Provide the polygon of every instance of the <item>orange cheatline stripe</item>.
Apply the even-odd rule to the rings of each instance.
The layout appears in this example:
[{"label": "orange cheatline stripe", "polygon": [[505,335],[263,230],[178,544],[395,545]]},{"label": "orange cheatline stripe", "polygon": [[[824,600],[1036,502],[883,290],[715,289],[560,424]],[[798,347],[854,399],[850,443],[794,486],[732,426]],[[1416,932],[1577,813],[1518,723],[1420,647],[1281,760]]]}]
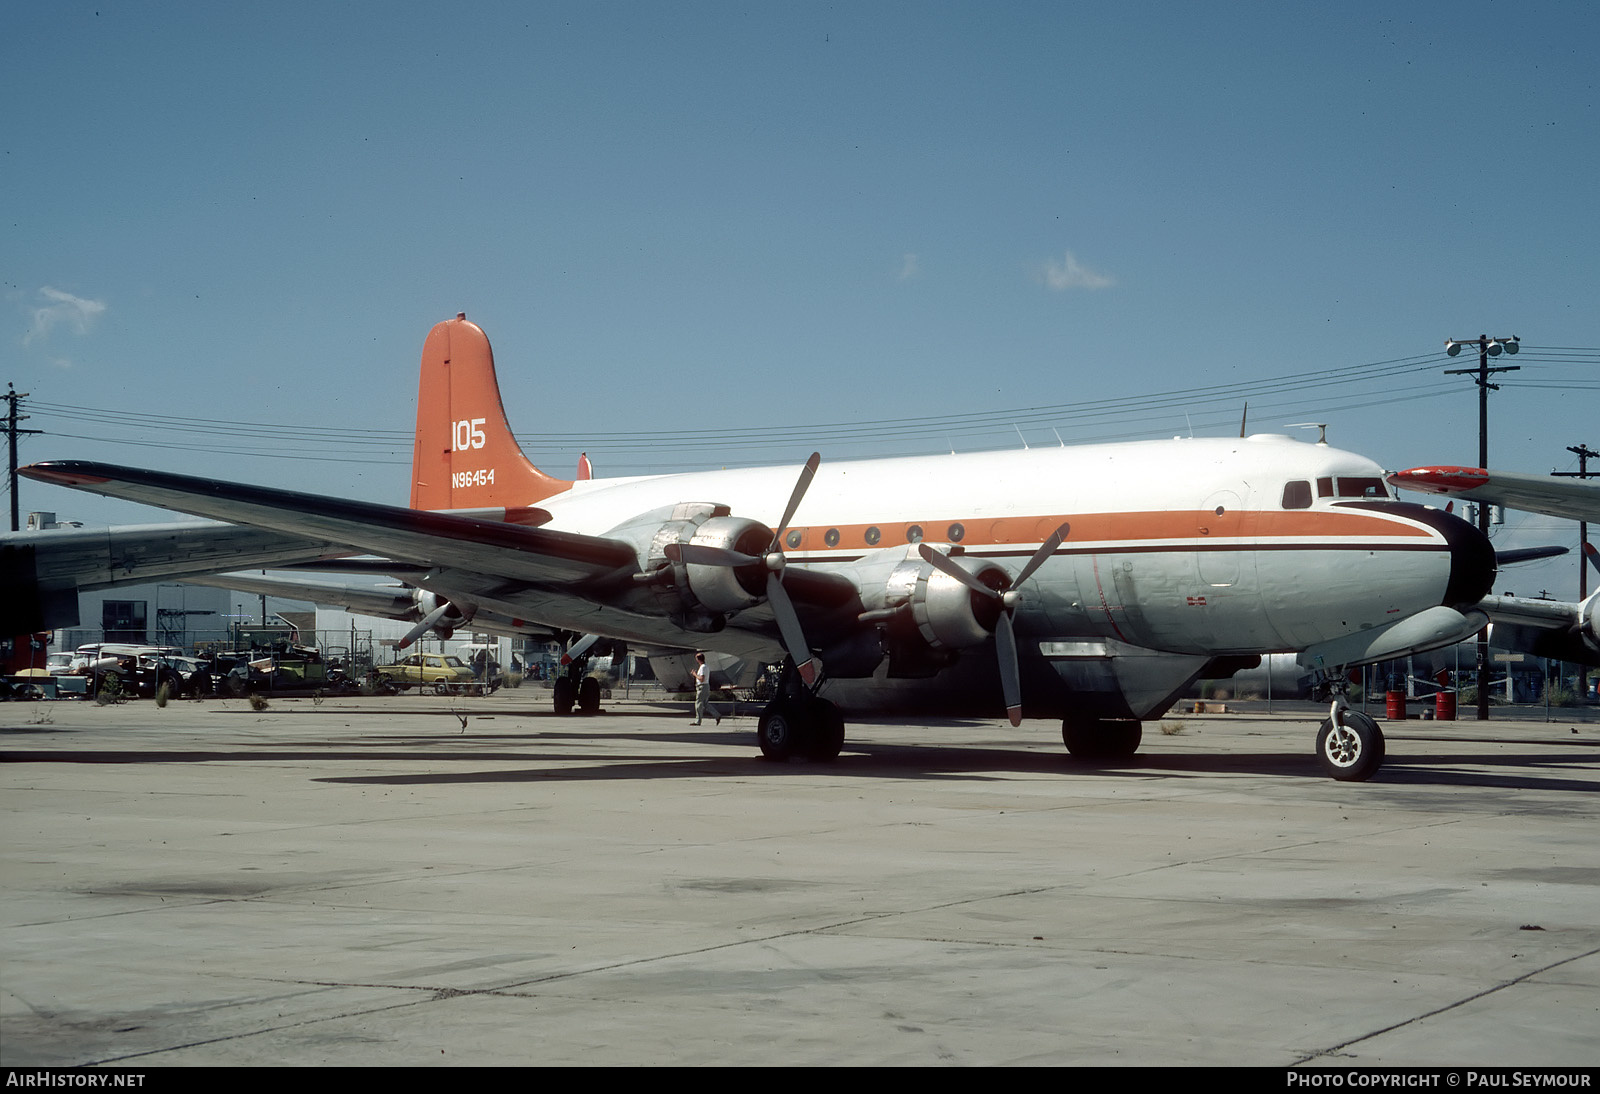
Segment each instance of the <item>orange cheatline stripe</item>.
[{"label": "orange cheatline stripe", "polygon": [[[863,550],[907,544],[909,529],[921,528],[920,538],[932,542],[954,542],[968,548],[997,545],[1041,542],[1063,523],[1071,525],[1064,547],[1077,542],[1151,541],[1205,538],[1216,540],[1297,537],[1328,539],[1396,537],[1434,539],[1432,531],[1378,514],[1318,511],[1229,511],[1220,515],[1208,510],[1057,515],[915,522],[791,527],[785,549],[802,551]],[[838,531],[837,543],[827,542],[828,531]],[[959,540],[952,532],[957,523],[962,527]],[[798,531],[799,543],[789,542]]]}]

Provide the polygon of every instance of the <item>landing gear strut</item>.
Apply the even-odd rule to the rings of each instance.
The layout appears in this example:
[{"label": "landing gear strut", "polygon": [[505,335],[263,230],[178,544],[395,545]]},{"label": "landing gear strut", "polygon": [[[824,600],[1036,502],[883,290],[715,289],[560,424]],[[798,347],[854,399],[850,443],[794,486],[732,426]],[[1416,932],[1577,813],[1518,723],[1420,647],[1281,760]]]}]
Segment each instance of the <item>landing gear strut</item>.
[{"label": "landing gear strut", "polygon": [[797,756],[806,756],[814,760],[828,762],[837,758],[843,746],[845,735],[844,721],[836,705],[818,697],[803,684],[791,661],[785,661],[776,695],[763,710],[758,720],[757,741],[764,759],[782,761]]}]

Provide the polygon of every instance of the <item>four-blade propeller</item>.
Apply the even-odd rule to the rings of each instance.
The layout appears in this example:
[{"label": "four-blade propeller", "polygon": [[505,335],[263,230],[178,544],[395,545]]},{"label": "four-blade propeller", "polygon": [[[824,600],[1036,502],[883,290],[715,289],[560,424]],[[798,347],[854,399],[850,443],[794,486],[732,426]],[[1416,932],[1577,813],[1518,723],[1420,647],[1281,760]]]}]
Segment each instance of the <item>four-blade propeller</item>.
[{"label": "four-blade propeller", "polygon": [[690,564],[736,568],[761,565],[767,570],[765,594],[779,628],[783,644],[802,679],[809,686],[815,682],[815,665],[796,611],[782,583],[782,572],[784,567],[783,538],[815,475],[820,462],[820,454],[813,452],[802,470],[766,554],[758,557],[730,549],[689,543],[667,545],[664,554],[670,560]]},{"label": "four-blade propeller", "polygon": [[963,584],[974,592],[996,600],[1001,608],[995,627],[994,638],[1008,720],[1014,727],[1021,724],[1021,695],[1020,674],[1013,625],[1013,619],[1020,597],[1019,589],[1060,546],[1071,528],[1064,522],[1041,545],[1017,576],[1004,590],[992,588],[944,554],[923,543],[918,544],[919,555],[932,566]]}]

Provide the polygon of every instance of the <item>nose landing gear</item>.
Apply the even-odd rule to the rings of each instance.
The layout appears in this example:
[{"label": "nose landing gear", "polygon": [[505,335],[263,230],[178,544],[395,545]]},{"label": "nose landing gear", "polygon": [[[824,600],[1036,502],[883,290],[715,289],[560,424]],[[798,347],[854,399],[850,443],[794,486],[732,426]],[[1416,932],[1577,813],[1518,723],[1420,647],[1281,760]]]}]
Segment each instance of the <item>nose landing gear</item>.
[{"label": "nose landing gear", "polygon": [[1316,747],[1319,762],[1327,775],[1339,781],[1366,781],[1380,769],[1385,757],[1385,738],[1374,720],[1366,714],[1349,709],[1346,700],[1347,684],[1342,687],[1336,685],[1328,718],[1323,720],[1317,736]]}]

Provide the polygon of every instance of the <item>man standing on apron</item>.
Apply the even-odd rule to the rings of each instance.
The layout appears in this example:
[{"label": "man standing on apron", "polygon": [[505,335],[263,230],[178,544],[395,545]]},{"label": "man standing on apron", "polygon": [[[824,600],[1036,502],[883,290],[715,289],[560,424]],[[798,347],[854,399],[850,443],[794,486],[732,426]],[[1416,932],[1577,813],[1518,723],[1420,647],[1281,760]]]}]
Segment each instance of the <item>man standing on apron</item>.
[{"label": "man standing on apron", "polygon": [[[692,725],[702,725],[703,716],[710,704],[709,697],[710,690],[709,677],[709,669],[703,652],[697,652],[694,676],[696,689],[695,694],[695,718]],[[714,708],[710,707],[716,724],[720,724],[720,716]]]}]

